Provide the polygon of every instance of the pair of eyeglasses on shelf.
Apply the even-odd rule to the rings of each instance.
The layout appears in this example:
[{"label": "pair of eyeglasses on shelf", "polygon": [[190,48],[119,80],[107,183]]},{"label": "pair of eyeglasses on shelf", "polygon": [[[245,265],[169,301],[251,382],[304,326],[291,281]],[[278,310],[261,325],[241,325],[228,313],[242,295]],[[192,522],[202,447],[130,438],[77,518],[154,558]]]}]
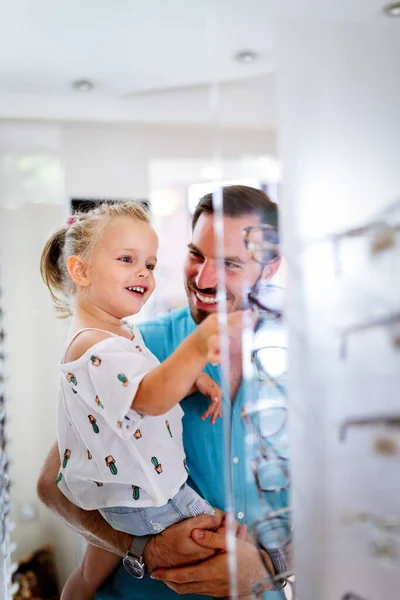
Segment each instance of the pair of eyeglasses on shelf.
[{"label": "pair of eyeglasses on shelf", "polygon": [[343,240],[348,239],[369,236],[370,251],[372,256],[378,255],[395,247],[397,235],[400,231],[400,224],[391,225],[383,221],[375,221],[359,227],[351,228],[340,233],[332,236],[332,240],[335,256],[335,265],[336,271],[339,275],[341,270],[340,261],[340,245]]},{"label": "pair of eyeglasses on shelf", "polygon": [[[255,286],[247,295],[248,304],[255,318],[254,327],[253,329],[254,333],[259,333],[263,327],[269,326],[271,323],[278,324],[282,322],[283,318],[283,310],[271,308],[270,302],[271,298],[269,295],[267,300],[265,297],[260,300],[261,296]],[[278,287],[270,285],[269,287]],[[270,293],[271,289],[267,292]]]},{"label": "pair of eyeglasses on shelf", "polygon": [[257,316],[260,321],[267,319],[276,321],[280,321],[283,317],[284,306],[285,290],[283,287],[267,283],[260,280],[253,287],[247,296],[250,305],[253,310],[257,311]]},{"label": "pair of eyeglasses on shelf", "polygon": [[[264,596],[264,592],[270,592],[272,587],[273,591],[285,588],[285,598],[288,600],[297,600],[295,585],[295,580],[293,572],[289,571],[284,572],[277,575],[272,574],[263,560],[264,566],[269,574],[260,581],[252,586],[252,596],[258,600],[263,600]],[[262,553],[260,558],[263,558]]]},{"label": "pair of eyeglasses on shelf", "polygon": [[246,402],[242,409],[242,417],[258,437],[270,445],[277,443],[286,429],[288,420],[288,410],[286,384],[287,374],[287,349],[280,346],[261,347],[251,352],[251,357],[255,376],[254,381],[257,388],[254,400]]},{"label": "pair of eyeglasses on shelf", "polygon": [[263,267],[275,261],[280,258],[280,237],[278,229],[268,224],[263,224],[259,225],[242,228],[242,233],[247,252],[257,263]]},{"label": "pair of eyeglasses on shelf", "polygon": [[1,454],[0,473],[0,505],[1,513],[3,517],[2,526],[0,533],[0,547],[3,545],[5,537],[5,531],[4,527],[6,522],[6,518],[10,511],[10,495],[9,491],[10,485],[10,481],[8,473],[8,458],[6,452],[2,450]]},{"label": "pair of eyeglasses on shelf", "polygon": [[287,349],[277,346],[271,346],[258,349],[252,352],[252,360],[255,372],[255,380],[258,387],[255,401],[247,402],[242,409],[242,417],[250,436],[249,441],[252,446],[254,457],[251,458],[250,463],[255,482],[260,499],[269,509],[268,498],[269,493],[287,490],[290,485],[287,432],[288,418],[288,408],[286,395],[285,380],[287,372]]},{"label": "pair of eyeglasses on shelf", "polygon": [[396,429],[400,432],[400,414],[387,415],[381,414],[382,415],[370,416],[364,416],[345,420],[340,427],[339,436],[341,441],[345,441],[347,434],[349,428],[370,426],[378,427],[382,426],[388,429]]},{"label": "pair of eyeglasses on shelf", "polygon": [[361,332],[367,331],[379,327],[387,328],[391,335],[391,339],[394,347],[400,350],[400,313],[394,313],[387,316],[356,324],[346,328],[342,331],[341,335],[340,356],[343,361],[347,358],[349,337]]},{"label": "pair of eyeglasses on shelf", "polygon": [[274,319],[281,319],[283,310],[284,298],[284,290],[282,287],[269,284],[262,280],[263,271],[266,266],[275,262],[281,258],[280,249],[279,231],[275,228],[269,225],[261,225],[243,228],[242,233],[246,249],[249,255],[261,268],[261,272],[260,276],[248,294],[248,299],[252,308],[259,311],[258,317],[261,319],[266,317]]},{"label": "pair of eyeglasses on shelf", "polygon": [[249,402],[244,405],[241,412],[243,420],[257,437],[264,442],[267,448],[279,447],[279,442],[286,429],[288,420],[288,408],[286,403],[281,398],[273,399],[265,399],[261,398],[253,402]]},{"label": "pair of eyeglasses on shelf", "polygon": [[371,530],[373,529],[396,537],[400,539],[400,515],[395,515],[391,514],[385,515],[375,515],[367,512],[347,511],[342,514],[342,524],[346,526],[356,524],[366,524]]},{"label": "pair of eyeglasses on shelf", "polygon": [[[271,587],[271,583],[275,587],[282,587],[288,583],[293,587],[293,581],[290,581],[294,574],[291,567],[292,561],[292,546],[293,530],[291,514],[291,508],[287,507],[276,511],[273,511],[254,522],[250,528],[250,533],[256,540],[264,566],[268,575],[255,586],[254,593],[259,593]],[[278,554],[285,565],[285,569],[277,575],[271,572],[271,567],[262,551],[263,550],[271,556]]]},{"label": "pair of eyeglasses on shelf", "polygon": [[340,441],[344,442],[347,436],[347,432],[349,428],[356,428],[374,427],[375,433],[373,443],[373,451],[375,455],[389,458],[400,456],[400,414],[386,415],[382,414],[374,416],[364,416],[348,419],[341,424],[339,431],[339,437]]},{"label": "pair of eyeglasses on shelf", "polygon": [[287,383],[288,365],[287,348],[282,346],[265,346],[252,351],[251,355],[251,359],[254,369],[257,383],[272,385],[284,397],[288,396],[286,389]]},{"label": "pair of eyeglasses on shelf", "polygon": [[[0,423],[2,424],[5,419],[6,415],[6,411],[4,399],[4,395],[1,392],[0,396]],[[1,388],[1,383],[0,386]]]},{"label": "pair of eyeglasses on shelf", "polygon": [[369,240],[370,251],[372,256],[378,255],[394,248],[397,243],[397,237],[400,232],[400,223],[396,222],[392,222],[400,208],[400,197],[393,202],[364,223],[364,224],[346,229],[341,232],[317,238],[308,242],[306,247],[328,241],[331,241],[334,254],[334,263],[335,271],[339,276],[341,271],[340,256],[341,243],[347,239],[353,239],[367,237]]},{"label": "pair of eyeglasses on shelf", "polygon": [[261,500],[264,501],[265,493],[272,494],[270,493],[280,492],[289,489],[290,483],[290,476],[287,458],[277,454],[268,457],[264,456],[258,456],[251,461],[251,466]]},{"label": "pair of eyeglasses on shelf", "polygon": [[[261,504],[269,514],[271,508],[271,495],[285,491],[290,488],[290,472],[287,440],[285,438],[285,433],[287,422],[287,409],[276,403],[269,403],[268,408],[264,408],[261,413],[257,411],[252,413],[246,412],[246,406],[242,410],[242,414],[249,436],[247,443],[250,454],[249,463]],[[264,421],[260,423],[260,415]]]}]

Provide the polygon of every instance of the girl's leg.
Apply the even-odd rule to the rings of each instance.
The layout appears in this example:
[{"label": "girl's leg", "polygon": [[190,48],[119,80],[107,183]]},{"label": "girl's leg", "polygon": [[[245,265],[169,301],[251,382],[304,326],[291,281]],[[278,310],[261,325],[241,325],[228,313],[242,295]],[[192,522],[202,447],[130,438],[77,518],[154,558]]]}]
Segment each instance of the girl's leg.
[{"label": "girl's leg", "polygon": [[100,586],[114,571],[118,565],[121,559],[117,556],[104,550],[89,544],[86,550],[81,564],[72,574],[64,586],[60,600],[93,600],[97,590]]}]

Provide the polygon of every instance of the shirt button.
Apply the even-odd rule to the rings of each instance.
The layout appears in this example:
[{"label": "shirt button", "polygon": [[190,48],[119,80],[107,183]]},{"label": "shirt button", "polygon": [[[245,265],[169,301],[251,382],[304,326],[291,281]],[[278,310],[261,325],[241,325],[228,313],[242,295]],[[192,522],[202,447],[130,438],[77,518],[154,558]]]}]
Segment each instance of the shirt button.
[{"label": "shirt button", "polygon": [[239,462],[239,457],[236,456],[233,458],[233,462],[234,464],[238,464]]},{"label": "shirt button", "polygon": [[244,515],[244,513],[240,511],[240,512],[237,513],[238,520],[239,518],[240,520],[243,519]]}]

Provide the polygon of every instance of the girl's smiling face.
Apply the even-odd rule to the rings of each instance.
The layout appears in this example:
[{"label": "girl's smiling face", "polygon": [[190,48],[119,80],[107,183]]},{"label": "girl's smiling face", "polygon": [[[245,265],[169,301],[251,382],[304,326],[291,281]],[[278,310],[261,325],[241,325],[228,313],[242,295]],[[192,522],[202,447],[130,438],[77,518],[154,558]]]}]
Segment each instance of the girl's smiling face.
[{"label": "girl's smiling face", "polygon": [[108,314],[121,319],[139,312],[154,290],[155,286],[154,270],[157,262],[158,239],[154,230],[150,224],[132,217],[122,216],[111,219],[94,248],[87,269],[89,283],[85,291],[85,302],[89,302]]}]

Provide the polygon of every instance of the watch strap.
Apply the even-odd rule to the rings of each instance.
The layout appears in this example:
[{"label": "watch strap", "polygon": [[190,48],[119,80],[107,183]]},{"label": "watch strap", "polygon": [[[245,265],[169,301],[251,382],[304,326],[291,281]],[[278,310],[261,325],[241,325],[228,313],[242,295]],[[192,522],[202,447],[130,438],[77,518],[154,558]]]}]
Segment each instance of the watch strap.
[{"label": "watch strap", "polygon": [[133,536],[133,540],[130,548],[127,554],[131,555],[137,559],[137,560],[142,561],[143,552],[146,545],[149,540],[153,535],[146,535],[144,536]]},{"label": "watch strap", "polygon": [[285,578],[280,576],[287,572],[287,566],[285,557],[280,550],[276,549],[268,549],[267,553],[271,562],[275,572],[274,576],[275,582],[274,589],[279,589],[284,588],[287,582]]}]

